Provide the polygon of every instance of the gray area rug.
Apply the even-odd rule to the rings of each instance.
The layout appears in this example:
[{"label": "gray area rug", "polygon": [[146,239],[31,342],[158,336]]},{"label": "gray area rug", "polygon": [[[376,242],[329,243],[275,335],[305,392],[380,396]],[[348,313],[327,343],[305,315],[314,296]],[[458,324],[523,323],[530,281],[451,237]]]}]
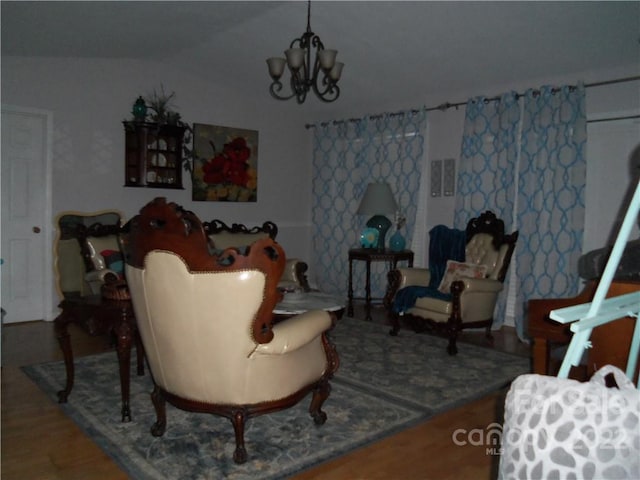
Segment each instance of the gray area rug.
[{"label": "gray area rug", "polygon": [[[167,429],[163,437],[156,438],[149,433],[156,416],[149,397],[152,386],[150,376],[137,377],[132,365],[131,384],[131,423],[120,423],[120,390],[116,354],[111,352],[76,359],[75,384],[67,403],[60,406],[83,430],[134,479],[267,479],[284,478],[414,425],[436,414],[478,398],[508,384],[518,375],[530,371],[528,359],[462,343],[456,356],[446,355],[446,339],[404,331],[397,337],[388,336],[389,327],[351,318],[342,318],[331,335],[341,359],[341,365],[332,383],[332,392],[323,409],[329,416],[324,426],[315,426],[307,411],[310,395],[292,409],[248,420],[245,433],[248,462],[237,466],[232,459],[235,442],[231,422],[222,417],[184,412],[167,404]],[[54,401],[66,378],[63,361],[24,367],[25,372]]]}]

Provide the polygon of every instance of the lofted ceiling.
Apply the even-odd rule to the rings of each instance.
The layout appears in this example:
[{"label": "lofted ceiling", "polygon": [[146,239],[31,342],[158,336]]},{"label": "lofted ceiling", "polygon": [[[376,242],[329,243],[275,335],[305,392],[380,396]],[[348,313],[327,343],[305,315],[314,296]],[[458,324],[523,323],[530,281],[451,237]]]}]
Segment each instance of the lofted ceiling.
[{"label": "lofted ceiling", "polygon": [[[374,101],[378,104],[390,98],[400,106],[420,105],[427,92],[475,91],[482,93],[492,86],[572,73],[640,64],[640,1],[539,2],[315,1],[311,5],[311,27],[321,38],[326,48],[336,48],[345,66],[341,83],[341,98],[334,104],[323,104],[313,96],[301,107],[313,112],[328,111],[333,105],[340,110],[357,109]],[[306,27],[307,3],[299,1],[189,1],[35,2],[2,0],[1,5],[1,55],[27,56],[122,58],[160,61],[171,67],[194,73],[214,83],[229,84],[248,92],[262,91],[268,96],[269,79],[265,59],[271,56],[280,56],[291,41],[302,34]]]}]

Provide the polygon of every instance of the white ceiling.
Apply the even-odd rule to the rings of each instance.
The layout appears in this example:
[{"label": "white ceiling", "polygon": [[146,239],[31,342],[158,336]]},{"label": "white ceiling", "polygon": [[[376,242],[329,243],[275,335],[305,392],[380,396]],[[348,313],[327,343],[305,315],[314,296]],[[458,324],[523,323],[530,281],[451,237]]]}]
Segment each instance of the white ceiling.
[{"label": "white ceiling", "polygon": [[[338,58],[346,64],[341,82],[340,110],[390,99],[402,106],[419,104],[427,92],[477,91],[479,95],[486,88],[538,78],[636,64],[640,66],[640,2],[495,2],[313,1],[311,7],[311,27],[321,38],[326,48],[338,48]],[[268,93],[269,80],[265,58],[279,55],[306,28],[307,2],[243,1],[46,2],[3,1],[1,5],[1,55],[146,59],[164,62],[172,67],[195,73],[215,83],[234,83],[237,88]],[[326,108],[313,96],[304,105],[310,109]]]}]

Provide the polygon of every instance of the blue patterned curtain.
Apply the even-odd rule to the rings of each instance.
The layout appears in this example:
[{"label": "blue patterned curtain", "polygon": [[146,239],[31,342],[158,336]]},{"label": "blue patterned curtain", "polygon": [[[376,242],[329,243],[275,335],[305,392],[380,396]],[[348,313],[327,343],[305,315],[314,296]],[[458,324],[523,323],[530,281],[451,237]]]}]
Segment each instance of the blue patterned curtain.
[{"label": "blue patterned curtain", "polygon": [[[359,246],[360,235],[368,218],[355,214],[369,182],[384,181],[389,183],[401,212],[407,217],[407,223],[402,232],[410,246],[414,227],[424,147],[425,113],[412,111],[398,114],[389,114],[355,120],[318,124],[314,130],[313,155],[313,178],[312,221],[314,226],[312,266],[318,286],[321,290],[338,295],[346,295],[348,280],[348,249]],[[386,286],[386,265],[374,263],[371,269],[372,297],[383,297]],[[355,262],[353,275],[354,296],[364,296],[364,262]],[[387,241],[394,230],[393,226],[387,234]]]},{"label": "blue patterned curtain", "polygon": [[584,87],[565,87],[555,89],[545,86],[536,92],[529,90],[520,99],[512,92],[502,95],[499,101],[487,101],[483,98],[471,99],[467,105],[459,171],[455,217],[455,227],[463,228],[468,220],[486,210],[491,210],[504,220],[506,231],[520,230],[520,234],[511,268],[494,315],[496,328],[502,325],[507,311],[507,293],[514,297],[512,307],[519,336],[524,339],[524,321],[526,300],[537,297],[560,297],[574,295],[578,290],[577,261],[581,251],[584,211],[586,122]]},{"label": "blue patterned curtain", "polygon": [[[457,190],[454,224],[455,228],[464,229],[469,220],[488,210],[492,211],[505,222],[505,231],[510,232],[515,230],[513,223],[515,196],[515,174],[518,162],[518,136],[521,112],[516,92],[510,92],[501,96],[500,101],[488,101],[483,96],[469,100],[466,107]],[[503,291],[498,299],[494,314],[494,326],[501,326],[504,322],[510,285],[510,276],[506,277]]]},{"label": "blue patterned curtain", "polygon": [[518,218],[520,234],[517,252],[518,277],[520,284],[518,300],[522,306],[529,298],[553,298],[574,296],[578,291],[580,285],[577,266],[582,247],[585,211],[586,159],[586,117],[584,88],[581,84],[578,88],[565,86],[556,90],[546,85],[538,92],[530,90],[525,93],[522,129],[522,143],[519,173]]},{"label": "blue patterned curtain", "polygon": [[510,230],[513,216],[515,197],[515,173],[517,165],[518,151],[517,137],[520,119],[520,109],[515,91],[502,95],[499,101],[487,101],[483,96],[469,100],[466,106],[464,127],[461,150],[454,221],[454,228],[464,229],[471,218],[476,217],[487,210],[492,210],[497,216],[505,221],[505,229]]}]

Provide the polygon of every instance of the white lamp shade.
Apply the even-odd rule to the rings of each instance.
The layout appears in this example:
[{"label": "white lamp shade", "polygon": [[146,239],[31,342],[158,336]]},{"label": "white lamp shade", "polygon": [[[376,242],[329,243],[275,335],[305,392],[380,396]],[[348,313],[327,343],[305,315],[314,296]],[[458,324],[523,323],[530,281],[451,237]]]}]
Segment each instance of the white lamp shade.
[{"label": "white lamp shade", "polygon": [[295,71],[301,68],[304,62],[304,55],[305,51],[300,48],[291,48],[285,51],[285,55],[287,59],[287,64],[291,70]]},{"label": "white lamp shade", "polygon": [[321,68],[326,71],[330,71],[334,67],[337,54],[337,50],[331,50],[323,49],[318,51],[318,55]]},{"label": "white lamp shade", "polygon": [[332,69],[330,70],[329,75],[332,81],[337,82],[340,78],[342,70],[344,66],[344,64],[340,62],[336,62]]},{"label": "white lamp shade", "polygon": [[379,183],[370,183],[360,204],[357,213],[365,215],[382,215],[394,213],[398,210],[397,204],[391,191],[389,184],[387,183],[377,182]]},{"label": "white lamp shade", "polygon": [[270,75],[273,79],[277,80],[281,77],[284,72],[284,69],[286,64],[286,60],[284,58],[272,57],[266,60],[268,65]]}]

